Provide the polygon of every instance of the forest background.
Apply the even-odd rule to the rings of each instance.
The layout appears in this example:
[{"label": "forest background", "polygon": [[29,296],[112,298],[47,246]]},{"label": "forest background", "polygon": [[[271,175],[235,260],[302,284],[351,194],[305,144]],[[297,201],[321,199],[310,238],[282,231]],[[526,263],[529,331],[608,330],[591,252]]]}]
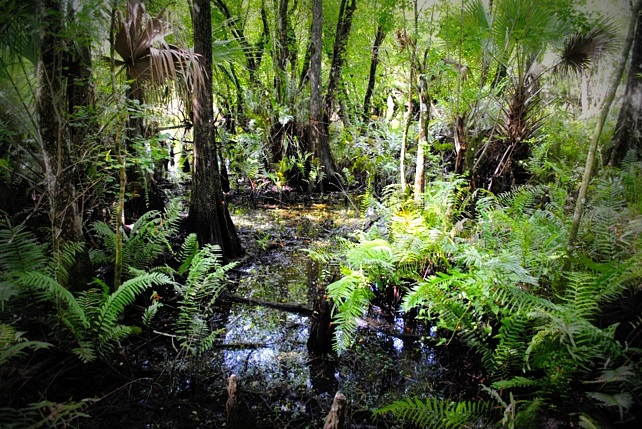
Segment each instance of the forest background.
[{"label": "forest background", "polygon": [[[226,275],[244,253],[228,204],[272,193],[282,202],[292,193],[340,193],[369,219],[369,228],[339,242],[338,250],[310,249],[311,257],[325,265],[339,265],[341,275],[328,284],[326,306],[332,309],[333,348],[322,352],[339,355],[351,347],[360,317],[374,305],[393,307],[469,347],[484,375],[479,398],[405,398],[375,411],[422,426],[456,427],[464,421],[511,427],[540,427],[543,414],[580,427],[626,427],[639,421],[640,397],[642,178],[640,117],[642,110],[642,26],[639,22],[640,1],[494,0],[459,1],[255,0],[121,1],[5,0],[0,11],[0,244],[0,379],[5,407],[0,410],[0,421],[19,427],[72,424],[85,418],[88,401],[43,398],[40,377],[51,383],[63,375],[41,369],[51,354],[86,366],[110,359],[124,340],[142,332],[163,307],[149,292],[162,287],[174,289],[179,305],[173,332],[184,357],[204,354],[219,334],[208,324],[218,295],[227,287]],[[177,189],[189,190],[180,198],[170,198]],[[180,231],[183,242],[172,241]]]}]

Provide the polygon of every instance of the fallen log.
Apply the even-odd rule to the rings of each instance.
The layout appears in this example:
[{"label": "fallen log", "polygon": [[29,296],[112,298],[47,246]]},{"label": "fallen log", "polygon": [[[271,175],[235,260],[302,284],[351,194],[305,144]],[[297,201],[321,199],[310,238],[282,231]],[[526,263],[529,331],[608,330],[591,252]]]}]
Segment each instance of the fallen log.
[{"label": "fallen log", "polygon": [[304,305],[293,303],[281,303],[249,298],[224,293],[220,295],[220,299],[238,303],[261,306],[280,310],[292,313],[300,314],[306,316],[310,316],[314,313],[311,308]]}]

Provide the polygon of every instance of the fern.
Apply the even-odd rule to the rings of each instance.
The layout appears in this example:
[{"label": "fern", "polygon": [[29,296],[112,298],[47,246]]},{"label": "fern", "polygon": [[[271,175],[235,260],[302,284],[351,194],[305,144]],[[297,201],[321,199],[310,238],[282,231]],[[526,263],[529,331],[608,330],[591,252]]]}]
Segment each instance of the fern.
[{"label": "fern", "polygon": [[26,352],[28,349],[35,350],[52,347],[50,343],[38,341],[30,341],[23,337],[24,332],[17,331],[13,326],[4,323],[0,323],[0,365],[4,365],[12,359],[26,356]]},{"label": "fern", "polygon": [[104,299],[99,306],[96,319],[92,322],[92,328],[95,334],[96,340],[96,349],[98,353],[102,353],[112,350],[113,345],[126,336],[139,332],[139,328],[121,325],[118,321],[119,317],[123,314],[125,307],[133,303],[138,295],[155,285],[169,284],[172,282],[169,277],[161,273],[144,273],[126,281],[119,288]]},{"label": "fern", "polygon": [[[173,200],[168,206],[164,214],[154,210],[147,212],[137,219],[128,231],[123,229],[123,266],[141,270],[148,270],[164,251],[173,249],[167,238],[177,233],[179,227],[181,206],[178,200]],[[115,245],[116,235],[112,227],[103,222],[95,222],[92,229],[102,245],[102,249],[91,252],[92,261],[96,264],[105,264],[113,262],[115,254]]]},{"label": "fern", "polygon": [[6,218],[0,218],[0,260],[0,311],[4,311],[5,304],[14,298],[20,295],[23,291],[20,284],[17,280],[19,275],[30,272],[36,271],[45,270],[48,264],[48,259],[46,255],[47,250],[47,246],[39,242],[33,233],[26,230],[24,226],[12,226]]},{"label": "fern", "polygon": [[369,300],[374,295],[370,289],[368,279],[364,276],[362,271],[353,271],[351,272],[344,272],[344,277],[337,281],[327,286],[327,292],[333,303],[333,319],[338,328],[335,337],[334,348],[339,351],[343,351],[347,349],[353,340],[358,324],[358,319],[363,316],[369,304]]},{"label": "fern", "polygon": [[176,332],[182,349],[189,355],[198,355],[210,349],[220,332],[210,330],[209,319],[211,317],[214,303],[226,285],[226,273],[237,265],[237,263],[221,264],[221,247],[214,245],[207,245],[199,249],[195,234],[190,234],[186,239],[182,247],[181,254],[183,261],[177,274],[186,275],[184,284],[175,283],[177,291],[180,295],[178,303],[178,315],[176,321]]},{"label": "fern", "polygon": [[409,422],[416,426],[428,429],[433,428],[437,429],[460,428],[478,424],[482,420],[482,416],[488,411],[489,407],[487,403],[481,402],[464,401],[456,402],[435,398],[425,400],[415,397],[404,400],[396,401],[382,408],[375,410],[374,416],[389,413],[398,419],[405,422]]},{"label": "fern", "polygon": [[163,306],[161,302],[153,298],[156,293],[155,291],[152,295],[152,301],[150,305],[146,308],[142,316],[142,321],[144,325],[149,327],[151,325],[152,321],[158,312]]}]

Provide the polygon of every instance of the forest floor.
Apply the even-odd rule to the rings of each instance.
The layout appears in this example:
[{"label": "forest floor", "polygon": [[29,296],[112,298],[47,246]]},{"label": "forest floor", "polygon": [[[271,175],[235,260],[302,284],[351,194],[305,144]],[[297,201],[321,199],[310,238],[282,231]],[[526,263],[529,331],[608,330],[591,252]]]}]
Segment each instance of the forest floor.
[{"label": "forest floor", "polygon": [[[368,223],[344,197],[333,195],[312,199],[307,195],[284,198],[273,195],[250,203],[233,200],[231,213],[247,254],[229,275],[233,285],[231,294],[247,301],[222,298],[213,325],[223,328],[221,337],[212,350],[196,358],[184,359],[170,337],[160,334],[172,321],[161,316],[155,327],[123,344],[123,351],[110,363],[90,366],[78,374],[74,397],[85,388],[85,397],[100,398],[87,409],[91,421],[82,428],[231,428],[226,415],[228,377],[234,373],[239,382],[237,428],[321,428],[336,391],[340,391],[348,397],[347,428],[397,428],[406,427],[381,418],[373,419],[371,411],[397,399],[417,396],[473,397],[476,393],[474,358],[467,359],[465,351],[454,344],[443,353],[416,339],[435,334],[430,332],[404,333],[403,315],[374,307],[363,322],[354,346],[339,356],[315,356],[307,352],[310,318],[303,309],[311,309],[313,296],[336,276],[336,267],[317,267],[306,250],[337,246],[337,237],[349,237],[353,231],[363,228]],[[263,303],[282,304],[285,308],[273,308]]]}]

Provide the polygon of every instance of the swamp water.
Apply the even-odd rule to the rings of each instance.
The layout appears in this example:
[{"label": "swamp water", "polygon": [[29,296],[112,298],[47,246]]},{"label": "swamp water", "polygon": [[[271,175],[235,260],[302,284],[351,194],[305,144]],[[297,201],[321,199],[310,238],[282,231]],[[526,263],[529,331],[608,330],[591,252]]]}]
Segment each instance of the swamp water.
[{"label": "swamp water", "polygon": [[[118,418],[97,427],[105,427],[154,428],[227,428],[225,406],[228,376],[235,374],[239,382],[239,420],[236,428],[321,428],[336,391],[344,393],[348,400],[347,428],[399,428],[404,426],[383,419],[373,420],[371,411],[397,399],[415,396],[426,397],[458,394],[460,383],[453,381],[453,369],[447,356],[438,356],[432,348],[416,340],[420,335],[404,332],[404,321],[400,315],[387,315],[375,308],[363,321],[351,350],[331,358],[314,356],[307,351],[310,323],[309,311],[320,288],[336,277],[336,267],[322,267],[314,263],[306,249],[336,246],[335,237],[345,237],[366,223],[355,211],[333,204],[318,203],[282,206],[278,205],[232,211],[232,216],[248,255],[229,276],[234,286],[233,295],[247,301],[222,298],[221,315],[215,323],[224,329],[221,340],[211,352],[190,361],[172,356],[168,342],[155,360],[149,356],[149,349],[140,365],[148,374],[129,386],[121,399],[131,402]],[[293,306],[295,311],[268,307],[265,303]],[[463,373],[467,369],[460,367],[456,372]]]}]

